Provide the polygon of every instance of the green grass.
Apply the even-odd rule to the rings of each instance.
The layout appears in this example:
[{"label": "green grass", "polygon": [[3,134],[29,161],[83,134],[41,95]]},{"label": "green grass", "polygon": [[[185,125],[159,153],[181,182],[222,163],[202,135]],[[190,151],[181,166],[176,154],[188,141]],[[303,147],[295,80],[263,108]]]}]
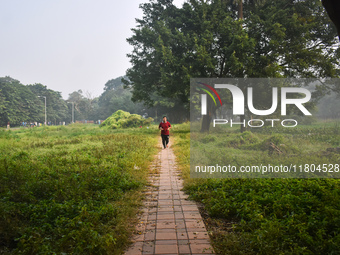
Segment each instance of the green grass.
[{"label": "green grass", "polygon": [[[248,165],[273,165],[277,166],[284,165],[303,166],[308,162],[317,166],[330,163],[339,163],[339,154],[329,152],[329,149],[340,146],[340,128],[336,129],[332,127],[326,128],[320,128],[303,127],[294,129],[294,133],[289,129],[278,130],[279,132],[275,133],[269,130],[261,132],[254,132],[248,131],[241,133],[235,130],[233,131],[207,134],[198,132],[196,133],[191,133],[191,161],[195,165],[216,165],[217,162],[220,165],[230,165],[238,167]],[[323,172],[305,173],[300,173],[299,170],[291,176],[296,177],[314,176],[329,175]],[[262,174],[249,173],[249,175],[258,177]],[[274,151],[271,144],[275,145],[279,152]],[[246,177],[246,173],[239,173],[241,177]],[[339,173],[328,173],[334,176],[339,175]]]},{"label": "green grass", "polygon": [[129,242],[137,212],[141,202],[141,192],[146,184],[149,163],[157,150],[155,145],[157,141],[155,128],[145,129],[110,130],[88,125],[72,125],[67,127],[58,127],[24,128],[13,131],[0,130],[0,254],[120,254]]},{"label": "green grass", "polygon": [[[22,128],[14,131],[0,130],[0,254],[120,254],[128,244],[136,218],[136,214],[142,198],[141,193],[146,184],[149,163],[156,152],[157,134],[156,126],[149,129],[143,128],[110,130],[90,125],[73,125],[65,127]],[[185,183],[185,189],[191,198],[203,204],[207,213],[206,222],[212,234],[212,242],[217,253],[222,254],[340,254],[340,185],[338,180],[330,179],[196,179],[190,178],[190,140],[189,123],[173,126],[174,149]],[[299,159],[293,154],[309,153],[313,157],[328,148],[339,146],[339,129],[336,123],[318,123],[308,126],[302,126],[293,132],[288,129],[257,132],[247,132],[241,135],[236,128],[221,140],[213,134],[201,137],[198,133],[197,141],[214,150],[217,146],[220,150],[216,157],[227,153],[233,157],[246,157],[251,153],[255,155],[254,160],[267,158],[272,160],[267,149],[266,141],[271,140],[280,144],[288,145],[286,151],[282,145],[283,157],[275,156],[275,160],[285,160],[285,155],[294,161]],[[339,154],[332,153],[327,155],[340,162]]]},{"label": "green grass", "polygon": [[[211,233],[213,245],[217,254],[340,254],[340,183],[338,179],[196,179],[190,178],[190,141],[189,124],[184,124],[179,127],[180,132],[175,133],[175,145],[173,146],[184,180],[185,189],[191,198],[203,204],[207,215],[206,222]],[[212,135],[198,137],[202,134],[197,134],[197,140],[216,149],[219,143],[228,144],[214,154],[216,158],[223,155],[245,158],[254,153],[253,164],[261,161],[270,155],[264,146],[265,139],[276,138],[289,145],[290,150],[284,153],[283,158],[275,157],[278,161],[293,160],[299,160],[299,157],[289,157],[293,154],[311,153],[310,160],[318,160],[313,153],[322,151],[329,147],[339,146],[339,130],[337,124],[316,124],[309,126],[302,126],[294,132],[288,131],[279,135],[267,131],[254,133],[248,132],[242,135],[235,129],[222,141]],[[334,160],[340,163],[340,154],[333,153],[328,155]],[[204,159],[204,154],[202,150],[200,156]]]}]

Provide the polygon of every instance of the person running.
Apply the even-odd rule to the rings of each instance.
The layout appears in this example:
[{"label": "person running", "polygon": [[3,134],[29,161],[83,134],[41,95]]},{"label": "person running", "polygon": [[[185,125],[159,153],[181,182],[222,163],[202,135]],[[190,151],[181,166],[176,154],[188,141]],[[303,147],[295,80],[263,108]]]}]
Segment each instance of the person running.
[{"label": "person running", "polygon": [[169,140],[169,129],[171,129],[171,125],[170,122],[167,121],[167,118],[165,114],[163,117],[163,121],[159,124],[159,128],[161,131],[162,143],[165,150],[168,146]]}]

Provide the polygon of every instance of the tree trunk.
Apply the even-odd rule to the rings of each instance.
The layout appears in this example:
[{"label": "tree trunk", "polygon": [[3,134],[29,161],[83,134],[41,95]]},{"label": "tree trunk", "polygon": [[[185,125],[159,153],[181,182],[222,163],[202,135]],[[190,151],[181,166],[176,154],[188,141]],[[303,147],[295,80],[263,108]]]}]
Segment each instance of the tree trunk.
[{"label": "tree trunk", "polygon": [[243,0],[239,0],[238,3],[238,18],[241,20],[243,20]]},{"label": "tree trunk", "polygon": [[211,119],[211,113],[209,110],[208,114],[203,116],[201,128],[201,132],[209,132]]},{"label": "tree trunk", "polygon": [[[245,128],[243,124],[241,124],[240,125],[240,131],[242,134],[245,130]],[[243,123],[245,120],[245,115],[241,115],[240,118],[240,122]]]},{"label": "tree trunk", "polygon": [[213,116],[216,112],[217,107],[213,104],[212,100],[207,100],[207,115],[203,115],[201,128],[201,132],[209,132],[210,128],[210,124]]}]

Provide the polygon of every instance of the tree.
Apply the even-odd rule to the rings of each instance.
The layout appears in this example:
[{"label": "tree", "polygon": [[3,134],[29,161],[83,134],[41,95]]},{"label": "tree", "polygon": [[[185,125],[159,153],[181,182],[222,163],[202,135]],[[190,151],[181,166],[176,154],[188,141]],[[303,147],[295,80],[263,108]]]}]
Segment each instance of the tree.
[{"label": "tree", "polygon": [[334,24],[336,26],[339,38],[340,41],[340,18],[339,14],[340,10],[340,2],[337,0],[322,0],[322,3],[326,10],[330,18]]},{"label": "tree", "polygon": [[[73,103],[74,105],[75,117],[75,121],[76,119],[81,120],[93,120],[97,119],[96,112],[98,109],[98,98],[94,98],[91,93],[87,92],[83,92],[82,90],[78,90],[73,92],[69,94],[69,96],[67,100],[68,103]],[[73,111],[72,110],[71,107],[74,107],[70,104],[69,107],[69,112]]]},{"label": "tree", "polygon": [[97,116],[101,119],[105,119],[112,115],[115,111],[120,110],[126,111],[130,113],[141,114],[145,114],[145,107],[141,104],[132,102],[131,99],[132,96],[131,89],[129,88],[124,89],[122,79],[127,77],[122,76],[117,78],[109,80],[105,85],[104,91],[98,99],[98,112]]},{"label": "tree", "polygon": [[0,78],[0,126],[6,126],[9,121],[11,125],[19,125],[23,122],[31,122],[39,120],[38,116],[41,108],[42,108],[42,104],[37,96],[26,86],[25,86],[18,81],[8,76]]},{"label": "tree", "polygon": [[[125,84],[132,87],[132,100],[136,102],[143,102],[146,106],[151,107],[155,104],[154,95],[172,99],[178,98],[180,101],[188,103],[188,87],[184,86],[182,80],[185,73],[181,66],[181,62],[177,63],[173,62],[173,58],[172,51],[179,50],[178,54],[187,54],[183,52],[184,48],[179,45],[185,39],[181,37],[181,32],[173,30],[179,25],[183,18],[181,17],[185,13],[180,13],[176,7],[172,3],[172,1],[164,0],[165,1],[153,2],[141,5],[145,15],[142,20],[137,20],[139,24],[138,29],[133,29],[134,35],[127,41],[135,47],[133,53],[128,55],[134,67],[127,71],[128,80],[124,80]],[[171,42],[174,49],[168,49]],[[180,37],[174,37],[174,33]]]},{"label": "tree", "polygon": [[[39,83],[38,84],[30,85],[26,86],[37,96],[46,97],[46,108],[47,122],[50,122],[55,124],[66,121],[68,114],[68,110],[67,106],[65,102],[62,98],[61,93],[47,88],[48,87],[44,85]],[[44,104],[43,99],[45,98],[39,98],[39,101],[42,102],[42,107],[40,108],[39,115],[39,119],[38,121],[43,123],[44,121]]]},{"label": "tree", "polygon": [[0,91],[0,113],[3,113],[6,108],[6,103],[5,96],[3,94],[1,89]]},{"label": "tree", "polygon": [[[188,106],[189,88],[189,78],[194,77],[219,78],[274,77],[339,77],[339,53],[334,47],[336,43],[336,32],[334,27],[329,26],[327,17],[319,0],[301,1],[284,0],[280,1],[269,0],[263,1],[238,1],[212,0],[208,1],[192,0],[181,8],[174,6],[171,0],[160,0],[141,5],[144,14],[143,18],[137,20],[138,25],[133,30],[133,36],[127,39],[134,48],[132,53],[128,55],[133,66],[126,72],[129,81],[125,81],[126,86],[132,87],[132,100],[142,102],[153,107],[154,103],[152,97],[153,93],[171,100],[178,99],[182,103]],[[202,129],[207,131],[212,115],[216,110],[213,104],[208,104],[210,114],[203,117]],[[238,5],[238,15],[235,15],[235,4]],[[246,85],[240,89],[246,91]]]}]

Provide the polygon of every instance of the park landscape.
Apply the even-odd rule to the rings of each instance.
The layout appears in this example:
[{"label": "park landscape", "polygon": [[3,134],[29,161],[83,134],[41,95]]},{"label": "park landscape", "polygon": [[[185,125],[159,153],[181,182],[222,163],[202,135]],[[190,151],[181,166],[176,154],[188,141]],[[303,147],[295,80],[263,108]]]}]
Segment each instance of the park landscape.
[{"label": "park landscape", "polygon": [[[273,1],[186,1],[181,7],[175,6],[171,0],[156,0],[139,5],[143,13],[127,42],[134,48],[128,56],[131,66],[124,75],[110,80],[105,84],[103,93],[98,98],[80,89],[73,92],[64,100],[60,93],[43,84],[24,84],[9,75],[0,79],[0,254],[124,254],[133,243],[133,236],[140,234],[136,227],[144,208],[145,193],[150,187],[149,176],[159,174],[151,167],[161,148],[158,125],[163,115],[167,116],[172,125],[170,133],[170,149],[176,156],[176,165],[184,182],[183,190],[198,206],[210,238],[210,242],[216,254],[340,254],[340,184],[338,178],[255,178],[193,178],[190,174],[190,162],[193,158],[212,163],[219,159],[239,166],[246,161],[250,164],[269,163],[273,164],[340,163],[339,83],[326,83],[331,78],[340,78],[338,30],[332,24],[320,1]],[[313,117],[293,128],[278,127],[261,129],[220,127],[213,133],[211,119],[202,118],[195,123],[190,122],[190,78],[259,78],[311,78],[320,80],[321,84],[314,92],[315,99],[309,104],[313,111]],[[22,126],[21,122],[43,123],[39,126]],[[210,116],[217,116],[217,108],[211,110]],[[215,156],[208,158],[204,156],[213,151]],[[197,126],[193,133],[192,125]]]},{"label": "park landscape", "polygon": [[[101,128],[94,125],[75,124],[67,126],[25,128],[11,131],[1,130],[1,176],[1,245],[3,254],[21,253],[26,254],[68,253],[79,254],[121,254],[129,245],[143,197],[141,192],[148,186],[147,178],[153,157],[160,149],[157,126],[153,124],[148,127],[119,129]],[[199,202],[216,254],[336,254],[339,250],[339,210],[340,188],[338,179],[202,179],[190,178],[190,124],[175,124],[172,133],[173,147],[184,184],[184,189],[192,200]],[[296,134],[301,143],[308,143],[311,148],[318,148],[321,154],[326,148],[339,146],[340,138],[338,122],[326,122],[300,127],[307,130],[316,129],[315,137]],[[228,136],[238,154],[246,156],[250,153],[245,145],[252,144],[259,137],[264,140],[272,136],[268,134],[259,134],[248,131],[242,134],[236,129],[230,131]],[[259,144],[250,149],[256,153],[263,153],[263,149]],[[328,157],[336,157],[339,161],[340,153],[335,151],[328,153]],[[277,159],[289,157],[289,154],[273,156]],[[231,149],[227,146],[222,149],[227,153]]]}]

